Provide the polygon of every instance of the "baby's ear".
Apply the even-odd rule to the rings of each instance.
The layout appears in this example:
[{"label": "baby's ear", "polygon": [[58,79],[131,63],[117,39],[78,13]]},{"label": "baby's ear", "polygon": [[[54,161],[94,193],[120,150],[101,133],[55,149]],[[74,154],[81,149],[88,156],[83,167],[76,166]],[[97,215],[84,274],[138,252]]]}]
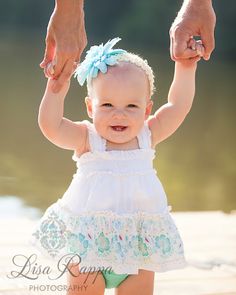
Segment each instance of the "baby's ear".
[{"label": "baby's ear", "polygon": [[151,113],[153,105],[153,101],[151,100],[150,99],[147,103],[146,107],[145,116],[145,120],[148,118]]},{"label": "baby's ear", "polygon": [[89,97],[85,97],[85,102],[88,116],[92,119],[93,117],[92,102],[91,98]]}]

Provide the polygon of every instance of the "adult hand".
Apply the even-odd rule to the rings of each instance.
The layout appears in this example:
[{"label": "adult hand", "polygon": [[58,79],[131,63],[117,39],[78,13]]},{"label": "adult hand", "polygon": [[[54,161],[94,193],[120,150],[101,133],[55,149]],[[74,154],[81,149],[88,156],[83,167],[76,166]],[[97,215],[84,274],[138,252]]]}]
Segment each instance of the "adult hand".
[{"label": "adult hand", "polygon": [[204,47],[204,53],[203,57],[205,60],[209,60],[211,54],[214,49],[215,45],[214,34],[214,30],[216,22],[216,18],[214,10],[212,6],[211,0],[185,0],[179,12],[170,29],[170,52],[171,58],[175,61],[182,59],[190,59],[196,57],[196,53],[188,47],[188,43],[190,39],[194,36],[200,36]]},{"label": "adult hand", "polygon": [[56,0],[56,4],[48,24],[46,40],[46,45],[44,58],[40,65],[44,70],[46,77],[48,74],[46,70],[48,63],[53,63],[53,69],[50,76],[56,80],[54,84],[53,91],[56,92],[60,91],[65,81],[69,79],[74,69],[74,63],[79,61],[82,53],[87,44],[87,40],[84,22],[83,0]]},{"label": "adult hand", "polygon": [[201,59],[204,55],[205,51],[205,49],[203,45],[201,40],[196,40],[193,38],[191,38],[188,43],[188,46],[189,50],[193,51],[193,56],[195,57],[184,59],[180,59],[176,62],[179,62],[186,67],[192,67],[197,65],[196,63],[201,60]]}]

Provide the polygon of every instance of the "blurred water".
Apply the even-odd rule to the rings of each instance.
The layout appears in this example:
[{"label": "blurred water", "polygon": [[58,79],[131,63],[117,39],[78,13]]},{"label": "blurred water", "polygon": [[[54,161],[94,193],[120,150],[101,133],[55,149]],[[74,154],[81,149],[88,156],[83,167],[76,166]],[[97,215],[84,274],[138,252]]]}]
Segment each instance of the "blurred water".
[{"label": "blurred water", "polygon": [[[235,187],[236,166],[235,161],[235,113],[235,65],[213,57],[210,62],[200,62],[197,77],[196,94],[192,109],[179,129],[168,139],[157,147],[157,152],[154,164],[174,211],[184,210],[222,210],[229,211],[236,208]],[[41,70],[38,65],[41,60],[43,52],[42,40],[32,37],[23,39],[17,37],[13,40],[0,40],[1,69],[0,74],[1,87],[0,92],[0,196],[12,195],[17,196],[30,206],[44,209],[61,196],[68,186],[76,169],[75,163],[71,159],[72,151],[63,150],[55,146],[44,137],[39,129],[37,122],[38,109],[46,82]],[[155,110],[165,103],[173,73],[173,64],[169,59],[168,52],[164,55],[144,51],[143,56],[148,59],[153,68],[157,78],[156,84],[157,92],[153,97]],[[72,81],[71,88],[65,102],[65,117],[78,121],[87,118],[84,105],[85,87],[81,89],[76,81]]]},{"label": "blurred water", "polygon": [[24,217],[33,219],[37,219],[42,216],[42,212],[40,209],[32,207],[27,206],[23,200],[22,199],[15,196],[1,196],[0,199],[0,219],[13,218],[20,218]]}]

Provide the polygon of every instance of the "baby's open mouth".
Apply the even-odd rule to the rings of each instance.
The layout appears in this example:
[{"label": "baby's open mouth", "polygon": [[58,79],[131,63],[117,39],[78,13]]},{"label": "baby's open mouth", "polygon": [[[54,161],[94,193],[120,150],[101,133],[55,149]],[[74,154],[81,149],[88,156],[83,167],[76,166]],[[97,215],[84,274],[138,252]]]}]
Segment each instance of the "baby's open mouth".
[{"label": "baby's open mouth", "polygon": [[128,127],[126,126],[120,126],[116,125],[118,126],[111,126],[112,129],[116,131],[123,131]]}]

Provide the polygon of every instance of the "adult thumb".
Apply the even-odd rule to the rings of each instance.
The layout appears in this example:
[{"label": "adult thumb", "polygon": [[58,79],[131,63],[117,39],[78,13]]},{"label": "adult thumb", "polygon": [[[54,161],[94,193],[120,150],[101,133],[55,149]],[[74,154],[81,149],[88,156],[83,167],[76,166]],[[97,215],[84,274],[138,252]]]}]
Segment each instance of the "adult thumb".
[{"label": "adult thumb", "polygon": [[47,38],[46,41],[46,45],[44,55],[44,57],[40,64],[40,66],[41,68],[45,68],[46,65],[53,60],[55,47],[55,43],[52,38]]}]

